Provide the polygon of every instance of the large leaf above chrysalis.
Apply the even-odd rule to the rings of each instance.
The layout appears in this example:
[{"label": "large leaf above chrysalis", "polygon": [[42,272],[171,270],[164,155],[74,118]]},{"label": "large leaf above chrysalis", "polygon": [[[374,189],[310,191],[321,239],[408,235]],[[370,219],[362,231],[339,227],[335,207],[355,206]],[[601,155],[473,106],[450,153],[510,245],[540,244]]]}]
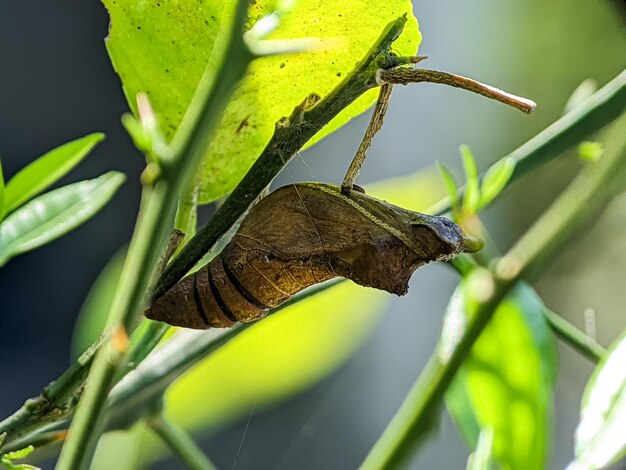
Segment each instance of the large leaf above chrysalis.
[{"label": "large leaf above chrysalis", "polygon": [[[320,50],[285,56],[263,58],[253,62],[247,76],[239,87],[227,109],[199,173],[200,202],[207,203],[231,191],[252,164],[273,134],[274,124],[312,93],[324,96],[347,75],[373,44],[387,23],[406,12],[410,16],[403,33],[393,46],[395,52],[404,55],[415,55],[420,39],[410,0],[298,0],[289,12],[282,17],[280,26],[268,39],[319,38],[325,41],[326,46]],[[129,105],[136,112],[135,97],[138,92],[146,92],[159,118],[167,140],[172,138],[190,101],[206,64],[214,65],[219,55],[221,32],[229,23],[234,1],[199,2],[190,0],[131,1],[127,0],[103,0],[111,16],[111,32],[106,44],[114,66],[121,78]],[[376,90],[371,90],[346,109],[311,140],[318,141],[370,106],[376,100]],[[250,17],[256,19],[269,12],[275,2],[260,0],[253,3]]]}]

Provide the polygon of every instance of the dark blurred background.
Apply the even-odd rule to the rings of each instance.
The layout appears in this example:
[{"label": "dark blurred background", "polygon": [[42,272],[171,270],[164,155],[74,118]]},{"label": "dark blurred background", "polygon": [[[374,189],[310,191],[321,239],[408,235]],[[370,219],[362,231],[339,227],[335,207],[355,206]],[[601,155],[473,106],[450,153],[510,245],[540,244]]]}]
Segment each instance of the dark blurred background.
[{"label": "dark blurred background", "polygon": [[[119,122],[127,108],[118,79],[112,69],[104,45],[109,18],[99,1],[23,0],[0,2],[0,152],[6,178],[49,149],[94,131],[105,131],[107,140],[60,184],[97,176],[110,169],[122,170],[130,179],[102,212],[79,229],[49,245],[15,259],[0,271],[0,308],[2,375],[0,390],[0,416],[6,416],[63,371],[68,363],[73,325],[88,290],[111,256],[129,239],[137,210],[142,157],[134,148]],[[483,169],[559,117],[569,96],[582,80],[593,77],[601,87],[626,66],[626,33],[621,2],[577,2],[570,0],[507,2],[492,0],[429,2],[415,0],[414,6],[423,36],[420,53],[429,55],[428,67],[461,73],[537,101],[538,111],[531,118],[484,99],[437,85],[417,85],[396,90],[383,130],[376,139],[359,181],[364,183],[411,172],[441,160],[458,171],[458,144],[469,143]],[[415,273],[408,296],[393,300],[384,320],[351,361],[313,388],[270,410],[258,411],[203,438],[203,444],[220,468],[231,468],[247,427],[235,468],[355,468],[386,425],[429,356],[439,335],[443,310],[458,278],[441,266],[431,266]],[[626,201],[621,197],[561,255],[537,286],[547,305],[581,327],[585,308],[596,311],[598,340],[607,346],[625,326]],[[572,152],[516,184],[484,216],[501,249],[506,249],[570,179],[578,165]],[[556,425],[551,468],[561,468],[571,459],[581,393],[593,366],[561,344],[561,367],[556,395]],[[339,182],[360,140],[369,116],[361,116],[326,140],[303,153],[308,169],[295,159],[290,169],[294,179]],[[446,415],[440,426],[411,468],[465,468],[467,449]],[[158,469],[181,468],[170,458],[156,465]]]}]

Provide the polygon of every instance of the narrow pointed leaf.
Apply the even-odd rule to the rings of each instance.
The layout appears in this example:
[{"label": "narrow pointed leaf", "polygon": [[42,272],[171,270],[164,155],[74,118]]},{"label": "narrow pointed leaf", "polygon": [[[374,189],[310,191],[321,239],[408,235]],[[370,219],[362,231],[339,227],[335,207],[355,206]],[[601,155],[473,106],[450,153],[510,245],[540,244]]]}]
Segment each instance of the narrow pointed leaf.
[{"label": "narrow pointed leaf", "polygon": [[615,462],[626,455],[626,330],[621,336],[611,347],[606,357],[600,362],[589,381],[583,396],[581,411],[581,419],[576,432],[575,446],[576,454],[576,461],[569,466],[567,470],[578,470],[603,468]]},{"label": "narrow pointed leaf", "polygon": [[480,200],[480,191],[477,166],[473,155],[470,149],[467,145],[461,145],[460,150],[461,155],[466,178],[466,189],[463,202],[463,208],[467,215],[473,214],[477,212],[478,207]]},{"label": "narrow pointed leaf", "polygon": [[512,157],[505,157],[497,162],[488,169],[481,183],[480,190],[480,201],[478,205],[478,210],[479,210],[485,207],[497,197],[507,184],[514,171],[516,163]]},{"label": "narrow pointed leaf", "polygon": [[11,258],[21,253],[34,249],[55,239],[72,230],[90,218],[108,202],[125,179],[123,174],[116,172],[110,172],[97,178],[76,183],[59,188],[36,198],[9,215],[0,225],[0,266],[4,264]]},{"label": "narrow pointed leaf", "polygon": [[[542,303],[529,286],[521,284],[500,304],[492,320],[481,335],[456,377],[446,395],[446,405],[471,449],[476,449],[480,429],[493,429],[493,455],[503,468],[514,469],[544,468],[550,446],[550,439],[553,385],[556,371],[556,350],[552,335],[542,316]],[[467,321],[463,307],[465,303],[463,289],[458,289],[451,301],[446,317],[442,341],[453,341]]]},{"label": "narrow pointed leaf", "polygon": [[437,166],[445,188],[451,204],[450,205],[453,211],[457,209],[459,205],[459,201],[457,193],[457,186],[454,177],[449,169],[446,165],[441,162],[437,162]]},{"label": "narrow pointed leaf", "polygon": [[40,157],[17,173],[7,184],[4,205],[4,212],[9,213],[56,182],[78,164],[93,148],[99,142],[105,138],[103,133],[94,133],[68,143],[54,149]]}]

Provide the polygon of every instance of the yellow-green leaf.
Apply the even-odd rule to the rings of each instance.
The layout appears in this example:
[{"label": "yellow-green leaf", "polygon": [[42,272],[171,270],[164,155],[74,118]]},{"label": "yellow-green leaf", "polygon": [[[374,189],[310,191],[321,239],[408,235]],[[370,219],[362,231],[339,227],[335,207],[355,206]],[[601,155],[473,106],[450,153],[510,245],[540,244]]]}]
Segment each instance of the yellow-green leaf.
[{"label": "yellow-green leaf", "polygon": [[83,304],[75,324],[72,341],[72,357],[77,358],[94,342],[100,337],[106,324],[107,315],[110,310],[113,298],[116,290],[123,266],[127,251],[127,246],[117,252],[109,261],[97,278],[89,292]]},{"label": "yellow-green leaf", "polygon": [[[323,96],[342,80],[369,49],[388,22],[406,13],[410,16],[402,35],[394,44],[394,51],[404,55],[415,55],[420,38],[410,0],[299,0],[291,10],[282,15],[279,27],[267,39],[321,38],[325,45],[322,50],[256,60],[228,106],[199,173],[199,202],[206,203],[221,197],[232,189],[250,167],[272,135],[275,122],[287,115],[311,93]],[[107,45],[114,66],[121,78],[129,105],[136,112],[135,97],[138,92],[146,92],[158,116],[166,139],[171,139],[181,120],[206,65],[212,66],[220,51],[221,31],[230,22],[233,2],[222,0],[207,2],[187,0],[164,0],[152,2],[123,0],[103,0],[110,13],[112,25]],[[369,107],[376,100],[377,92],[372,90],[347,108],[311,140],[315,142]],[[269,11],[274,2],[269,0],[257,0],[251,9],[251,20],[257,20]]]},{"label": "yellow-green leaf", "polygon": [[375,324],[388,294],[361,288],[351,283],[344,283],[302,301],[276,315],[263,320],[217,351],[175,383],[166,394],[166,404],[169,415],[179,423],[190,429],[216,425],[242,415],[255,405],[260,408],[283,399],[311,385],[332,371],[350,355]]}]

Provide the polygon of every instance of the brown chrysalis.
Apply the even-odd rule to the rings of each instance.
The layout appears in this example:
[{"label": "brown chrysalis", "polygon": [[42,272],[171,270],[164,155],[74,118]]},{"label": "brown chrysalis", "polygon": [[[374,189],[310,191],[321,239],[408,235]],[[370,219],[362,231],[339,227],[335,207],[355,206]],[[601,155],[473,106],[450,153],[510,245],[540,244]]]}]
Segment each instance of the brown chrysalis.
[{"label": "brown chrysalis", "polygon": [[239,322],[249,322],[262,318],[269,310],[278,306],[300,291],[312,285],[338,277],[350,279],[359,285],[380,289],[399,295],[407,293],[410,276],[419,267],[431,261],[448,259],[465,251],[475,251],[479,247],[476,241],[465,236],[457,225],[446,218],[426,215],[400,208],[353,190],[343,194],[340,187],[319,183],[298,183],[277,189],[254,206],[243,220],[239,229],[220,254],[206,266],[182,280],[154,302],[145,313],[147,317],[177,326],[198,329],[231,327]]}]

